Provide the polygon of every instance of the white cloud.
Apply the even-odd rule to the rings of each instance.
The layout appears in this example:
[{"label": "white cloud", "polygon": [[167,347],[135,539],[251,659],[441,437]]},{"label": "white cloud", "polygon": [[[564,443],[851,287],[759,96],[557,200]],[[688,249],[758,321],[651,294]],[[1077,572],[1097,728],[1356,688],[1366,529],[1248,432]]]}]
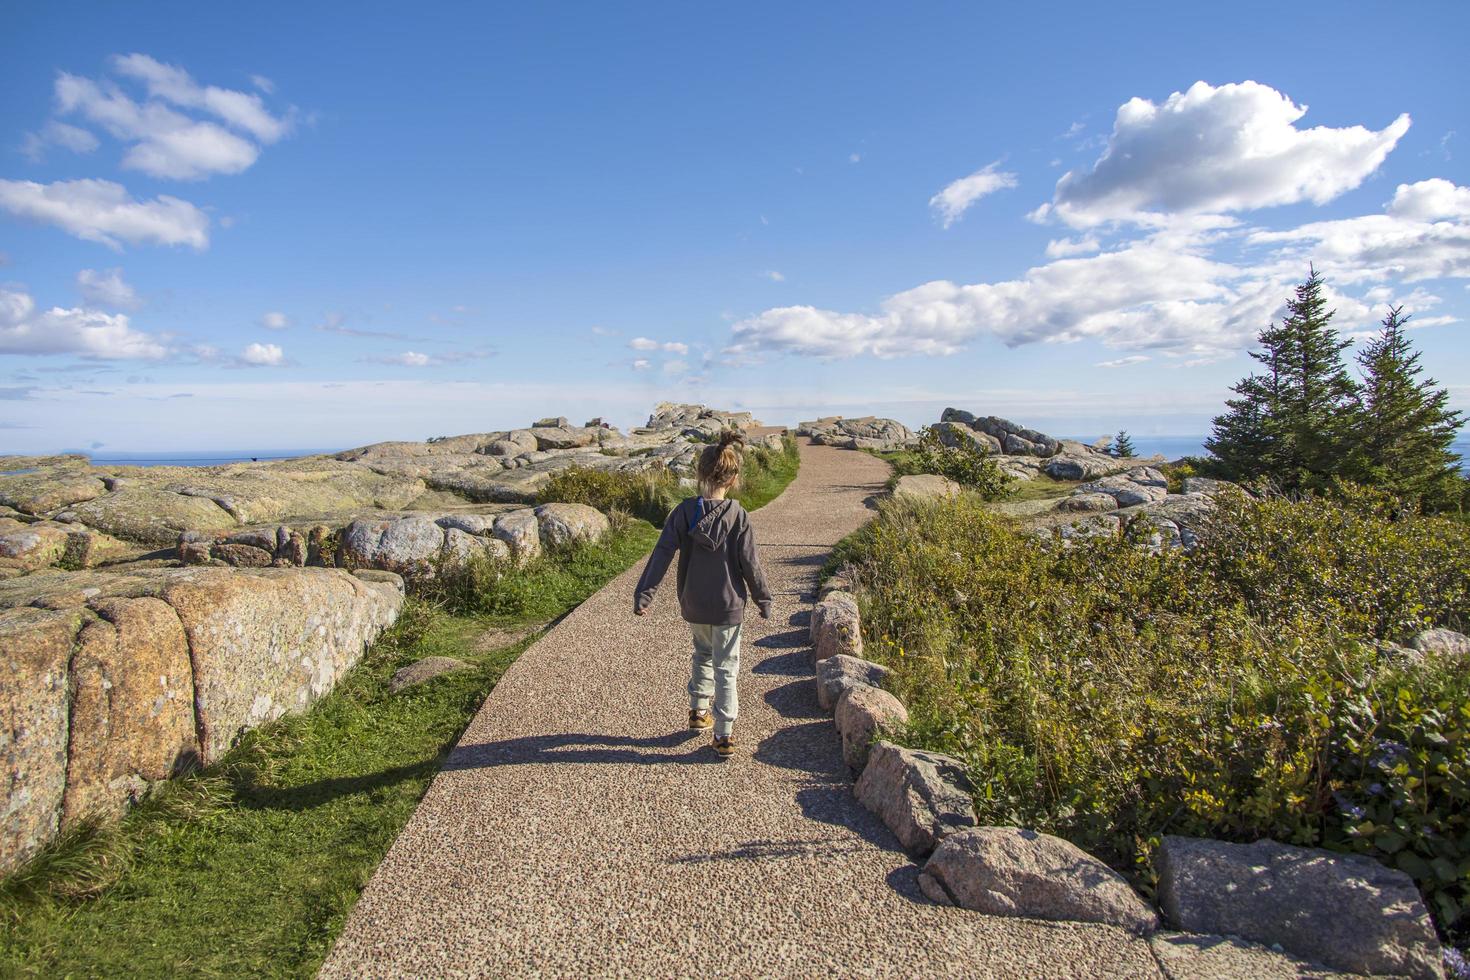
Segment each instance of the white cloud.
[{"label": "white cloud", "polygon": [[1100,251],[1101,246],[1097,238],[1093,236],[1086,236],[1074,239],[1068,238],[1050,240],[1045,247],[1045,255],[1050,258],[1063,258],[1078,255],[1083,255]]},{"label": "white cloud", "polygon": [[766,270],[761,273],[763,277],[775,282],[784,282],[786,277],[780,272],[776,270]]},{"label": "white cloud", "polygon": [[1431,222],[1441,220],[1470,219],[1470,187],[1461,187],[1444,178],[1433,178],[1412,184],[1400,184],[1396,189],[1395,195],[1386,207],[1389,214],[1409,220]]},{"label": "white cloud", "polygon": [[1089,172],[1070,171],[1058,181],[1052,203],[1033,212],[1038,221],[1052,215],[1078,228],[1114,220],[1156,224],[1161,213],[1216,213],[1247,210],[1308,200],[1321,205],[1352,189],[1376,170],[1411,125],[1406,113],[1378,132],[1359,126],[1298,129],[1295,124],[1308,110],[1272,88],[1252,81],[1214,87],[1201,80],[1183,93],[1175,92],[1161,105],[1135,97],[1120,107],[1105,150]]},{"label": "white cloud", "polygon": [[134,201],[123,186],[110,181],[86,179],[39,184],[35,182],[0,179],[0,208],[20,218],[52,224],[77,237],[120,249],[122,242],[185,245],[202,250],[208,246],[208,216],[194,204],[163,194],[149,201]]},{"label": "white cloud", "polygon": [[660,351],[682,355],[687,354],[689,349],[688,345],[680,342],[661,342],[642,336],[631,339],[628,346],[632,349],[640,351]]},{"label": "white cloud", "polygon": [[[121,164],[156,177],[189,180],[202,179],[217,173],[239,173],[253,164],[260,153],[256,143],[273,144],[291,131],[294,115],[277,116],[268,111],[258,94],[198,84],[186,71],[139,53],[111,58],[111,67],[118,75],[141,83],[148,96],[140,103],[110,79],[94,80],[61,71],[55,83],[56,110],[63,115],[79,115],[129,145]],[[95,141],[84,129],[71,134],[58,133],[54,141],[84,142],[77,132]],[[194,110],[217,118],[219,123],[184,114],[181,110]],[[51,140],[49,125],[43,136]]]},{"label": "white cloud", "polygon": [[1146,355],[1131,355],[1098,363],[1096,366],[1104,368],[1115,368],[1150,361],[1150,357]]},{"label": "white cloud", "polygon": [[649,369],[651,366],[651,362],[647,359],[641,358],[633,361],[631,366],[635,370],[641,371]]},{"label": "white cloud", "polygon": [[258,321],[260,326],[266,329],[275,330],[283,330],[288,328],[291,322],[288,316],[282,312],[272,311],[262,315]]},{"label": "white cloud", "polygon": [[275,90],[275,83],[268,77],[258,74],[252,74],[250,77],[251,83],[258,89],[268,94],[273,94]]},{"label": "white cloud", "polygon": [[998,171],[1000,161],[996,161],[966,177],[953,181],[930,199],[929,206],[944,228],[948,228],[958,221],[965,211],[983,197],[999,190],[1018,187],[1018,177],[1012,173]]},{"label": "white cloud", "polygon": [[80,293],[85,301],[91,304],[121,310],[133,310],[138,308],[141,304],[133,287],[122,278],[122,270],[118,267],[101,272],[91,269],[80,270],[77,276],[77,285]]},{"label": "white cloud", "polygon": [[422,367],[461,363],[466,361],[477,360],[493,356],[493,352],[488,350],[454,351],[432,355],[411,350],[395,355],[358,358],[361,362],[386,364],[413,367]]},{"label": "white cloud", "polygon": [[59,146],[79,154],[87,154],[96,150],[100,144],[96,136],[86,129],[57,121],[51,119],[39,133],[28,133],[22,147],[22,153],[33,162],[39,162],[44,158],[46,149],[50,146]]},{"label": "white cloud", "polygon": [[251,343],[245,347],[240,356],[240,360],[243,364],[251,366],[280,366],[284,360],[283,348],[275,344],[269,344]]},{"label": "white cloud", "polygon": [[87,358],[128,360],[132,359],[159,360],[169,355],[169,349],[154,336],[132,329],[126,314],[113,314],[85,308],[55,308],[39,312],[31,295],[18,290],[0,287],[0,354],[19,354],[36,355],[69,354]]}]

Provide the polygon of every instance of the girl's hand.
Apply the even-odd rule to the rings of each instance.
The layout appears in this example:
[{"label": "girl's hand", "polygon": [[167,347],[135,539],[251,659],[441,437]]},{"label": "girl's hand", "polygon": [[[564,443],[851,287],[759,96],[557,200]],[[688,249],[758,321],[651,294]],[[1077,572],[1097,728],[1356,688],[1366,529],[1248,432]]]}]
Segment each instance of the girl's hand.
[{"label": "girl's hand", "polygon": [[635,615],[640,616],[645,616],[648,610],[645,606],[644,608],[635,608]]}]

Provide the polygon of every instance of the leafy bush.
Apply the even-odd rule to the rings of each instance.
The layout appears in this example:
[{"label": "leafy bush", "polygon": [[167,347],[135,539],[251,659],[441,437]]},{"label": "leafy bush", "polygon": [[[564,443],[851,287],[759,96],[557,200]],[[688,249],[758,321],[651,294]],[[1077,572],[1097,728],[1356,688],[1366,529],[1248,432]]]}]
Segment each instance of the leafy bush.
[{"label": "leafy bush", "polygon": [[945,446],[932,426],[920,430],[917,448],[884,455],[894,467],[895,475],[939,474],[973,490],[986,500],[999,500],[1011,495],[1014,481],[989,459],[985,452],[973,444]]},{"label": "leafy bush", "polygon": [[1248,841],[1262,837],[1368,853],[1413,873],[1445,931],[1464,936],[1470,889],[1470,839],[1467,835],[1467,678],[1448,664],[1403,665],[1383,660],[1375,644],[1435,623],[1456,625],[1470,584],[1470,539],[1459,524],[1415,516],[1393,521],[1369,504],[1239,498],[1222,499],[1204,545],[1191,554],[1140,549],[1124,534],[1062,548],[1047,548],[970,499],[886,502],[878,518],[842,546],[840,558],[854,562],[869,651],[895,669],[893,687],[911,710],[909,742],[962,757],[969,767],[981,822],[1023,824],[1066,837],[1151,887],[1150,856],[1161,834],[1176,833]]},{"label": "leafy bush", "polygon": [[606,513],[620,511],[660,525],[682,496],[678,480],[673,474],[662,468],[639,472],[621,472],[578,466],[572,466],[556,472],[540,491],[539,499],[542,503],[557,502],[586,504]]}]

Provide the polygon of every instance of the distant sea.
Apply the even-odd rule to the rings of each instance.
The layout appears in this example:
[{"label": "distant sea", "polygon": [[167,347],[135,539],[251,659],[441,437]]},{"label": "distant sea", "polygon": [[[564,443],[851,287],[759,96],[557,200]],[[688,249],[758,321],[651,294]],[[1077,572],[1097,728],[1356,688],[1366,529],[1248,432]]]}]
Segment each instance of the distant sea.
[{"label": "distant sea", "polygon": [[[266,461],[339,452],[336,448],[325,449],[232,451],[164,452],[89,452],[71,449],[67,452],[84,452],[97,465],[170,466],[210,466],[255,460]],[[1130,434],[1138,456],[1162,455],[1171,460],[1190,455],[1204,455],[1204,435],[1147,436]],[[1455,441],[1453,448],[1465,461],[1465,470],[1470,473],[1470,438]],[[1100,435],[1063,437],[1091,444],[1098,439]]]},{"label": "distant sea", "polygon": [[94,465],[167,466],[201,467],[253,461],[268,461],[339,452],[337,448],[327,449],[229,451],[120,452],[72,450],[67,452],[81,452],[88,456]]}]

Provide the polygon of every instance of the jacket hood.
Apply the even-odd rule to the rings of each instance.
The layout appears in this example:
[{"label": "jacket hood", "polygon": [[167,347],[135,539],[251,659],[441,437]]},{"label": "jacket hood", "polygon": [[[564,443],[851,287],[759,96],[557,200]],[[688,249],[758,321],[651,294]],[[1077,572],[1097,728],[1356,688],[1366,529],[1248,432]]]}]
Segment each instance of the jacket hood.
[{"label": "jacket hood", "polygon": [[[725,500],[705,503],[705,515],[689,530],[689,536],[698,546],[710,551],[718,550],[724,543],[734,526],[736,511],[733,501]],[[698,507],[697,499],[690,507]]]}]

